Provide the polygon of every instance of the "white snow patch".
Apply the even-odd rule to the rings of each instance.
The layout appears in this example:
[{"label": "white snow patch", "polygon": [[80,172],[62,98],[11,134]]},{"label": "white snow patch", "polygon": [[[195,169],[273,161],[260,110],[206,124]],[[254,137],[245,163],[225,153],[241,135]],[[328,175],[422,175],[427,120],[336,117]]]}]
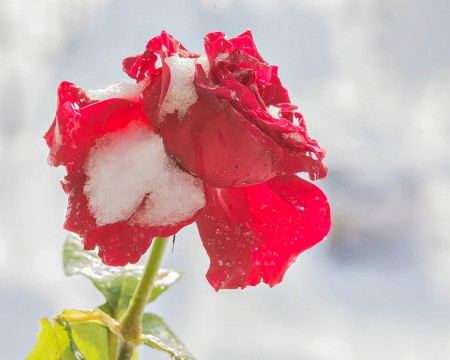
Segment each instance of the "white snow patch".
[{"label": "white snow patch", "polygon": [[92,90],[87,90],[86,93],[89,98],[100,101],[112,98],[121,98],[129,100],[135,101],[139,100],[141,94],[147,85],[148,81],[145,80],[138,83],[130,83],[118,82],[110,85],[104,89]]},{"label": "white snow patch", "polygon": [[297,142],[306,142],[304,136],[299,133],[293,132],[295,133],[286,133],[281,136],[286,139],[291,139]]},{"label": "white snow patch", "polygon": [[149,226],[163,226],[176,223],[187,219],[206,204],[201,181],[180,170],[165,153],[162,139],[147,128],[136,124],[132,124],[123,131],[106,135],[97,141],[96,145],[91,150],[85,165],[85,171],[87,178],[84,188],[84,192],[88,200],[89,210],[94,217],[98,226],[129,220],[133,223]]},{"label": "white snow patch", "polygon": [[200,57],[196,59],[196,63],[201,65],[203,69],[205,72],[206,76],[208,76],[210,71],[210,65],[209,60],[205,52]]},{"label": "white snow patch", "polygon": [[58,120],[56,118],[55,123],[54,132],[53,136],[54,134],[53,140],[54,138],[54,143],[59,147],[62,143],[62,137],[60,131]]},{"label": "white snow patch", "polygon": [[216,65],[219,62],[224,61],[228,59],[229,55],[228,53],[221,53],[217,55],[215,61]]},{"label": "white snow patch", "polygon": [[280,113],[280,108],[276,107],[272,105],[271,105],[267,108],[267,112],[273,117],[277,119],[279,119],[281,118]]},{"label": "white snow patch", "polygon": [[160,115],[161,119],[167,114],[173,113],[178,109],[178,117],[181,119],[185,114],[188,108],[197,101],[198,97],[194,85],[195,65],[196,59],[180,57],[178,55],[174,55],[165,59],[164,60],[170,69],[170,81],[168,91],[161,106]]}]

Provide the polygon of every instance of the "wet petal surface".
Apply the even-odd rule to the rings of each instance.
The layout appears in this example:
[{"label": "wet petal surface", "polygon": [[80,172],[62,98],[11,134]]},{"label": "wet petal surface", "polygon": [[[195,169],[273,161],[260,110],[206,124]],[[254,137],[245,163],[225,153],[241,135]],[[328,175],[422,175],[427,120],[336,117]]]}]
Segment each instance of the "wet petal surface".
[{"label": "wet petal surface", "polygon": [[199,232],[206,250],[210,258],[210,267],[206,276],[211,285],[217,290],[224,289],[244,288],[249,285],[256,285],[262,281],[272,286],[281,282],[285,272],[299,254],[325,238],[331,225],[329,204],[323,192],[314,185],[294,175],[277,177],[263,184],[243,188],[221,189],[208,188],[208,204],[197,221]]}]

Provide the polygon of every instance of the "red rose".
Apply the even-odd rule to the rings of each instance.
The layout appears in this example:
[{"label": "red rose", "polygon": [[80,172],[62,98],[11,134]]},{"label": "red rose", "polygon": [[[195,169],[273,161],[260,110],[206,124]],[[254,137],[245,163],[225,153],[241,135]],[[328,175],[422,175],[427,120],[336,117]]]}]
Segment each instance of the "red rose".
[{"label": "red rose", "polygon": [[[328,233],[331,224],[328,201],[319,188],[294,174],[307,171],[312,180],[324,177],[327,171],[323,163],[324,151],[307,134],[303,117],[297,113],[279,79],[276,67],[268,65],[257,52],[251,33],[247,32],[229,41],[222,32],[205,35],[205,55],[190,53],[180,43],[165,32],[149,41],[145,53],[123,60],[124,69],[138,84],[115,84],[101,92],[86,92],[70,83],[60,84],[58,110],[54,122],[45,137],[50,148],[49,162],[54,166],[65,165],[68,173],[63,184],[69,203],[65,228],[83,236],[85,249],[99,248],[99,254],[105,263],[112,265],[124,265],[129,262],[136,262],[149,246],[153,237],[171,235],[195,220],[202,240],[212,263],[206,277],[215,289],[245,287],[263,281],[273,286],[281,281],[285,272],[300,253],[323,239]],[[163,64],[155,67],[159,56]]]}]

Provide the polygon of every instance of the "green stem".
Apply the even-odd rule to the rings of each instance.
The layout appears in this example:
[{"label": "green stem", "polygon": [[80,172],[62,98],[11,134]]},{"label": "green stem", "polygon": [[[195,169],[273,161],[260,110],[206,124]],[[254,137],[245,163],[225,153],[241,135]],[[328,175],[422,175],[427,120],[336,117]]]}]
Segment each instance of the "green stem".
[{"label": "green stem", "polygon": [[126,342],[120,341],[119,344],[117,358],[119,360],[127,360],[132,359],[134,352],[135,346],[131,344]]},{"label": "green stem", "polygon": [[152,291],[155,276],[157,275],[168,240],[168,238],[156,237],[153,242],[147,263],[141,278],[136,288],[132,298],[126,311],[119,321],[123,340],[119,342],[118,360],[127,360],[131,359],[133,352],[129,349],[134,348],[136,341],[140,339],[142,332],[142,328],[141,323],[144,310]]}]

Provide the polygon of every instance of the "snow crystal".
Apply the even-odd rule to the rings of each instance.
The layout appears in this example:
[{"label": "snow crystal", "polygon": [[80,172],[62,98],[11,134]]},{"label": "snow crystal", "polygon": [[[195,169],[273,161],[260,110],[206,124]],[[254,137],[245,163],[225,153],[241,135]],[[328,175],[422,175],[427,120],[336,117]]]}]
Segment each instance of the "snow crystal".
[{"label": "snow crystal", "polygon": [[178,55],[174,55],[164,60],[170,69],[170,81],[167,94],[162,104],[160,112],[161,118],[168,114],[172,113],[178,110],[178,117],[181,119],[185,114],[187,110],[192,104],[196,102],[198,97],[193,83],[195,72],[195,63],[196,59],[180,57]]},{"label": "snow crystal", "polygon": [[108,99],[113,98],[121,98],[129,100],[136,101],[139,99],[142,92],[147,85],[147,81],[144,80],[139,83],[130,83],[118,82],[108,86],[104,89],[92,90],[87,90],[86,92],[87,96],[93,100],[97,100],[99,101]]},{"label": "snow crystal", "polygon": [[205,52],[199,58],[197,58],[196,63],[201,65],[203,69],[205,72],[206,76],[208,76],[210,71],[210,65],[209,60]]},{"label": "snow crystal", "polygon": [[[281,112],[281,108],[271,105],[267,108],[266,107],[267,112],[273,117],[276,119],[281,119],[282,117]],[[299,122],[297,118],[294,115],[293,119],[293,123],[295,126],[299,126]],[[298,141],[297,138],[296,140]]]},{"label": "snow crystal", "polygon": [[280,108],[276,107],[272,105],[271,105],[267,108],[267,112],[273,117],[277,119],[279,119],[281,118],[280,113]]},{"label": "snow crystal", "polygon": [[55,145],[58,145],[58,148],[62,143],[62,138],[60,130],[60,127],[57,119],[55,119],[54,136],[54,141]]},{"label": "snow crystal", "polygon": [[84,169],[87,176],[87,180],[84,187],[84,192],[88,200],[89,210],[96,220],[96,224],[100,226],[130,219],[131,223],[135,223],[146,226],[164,226],[185,220],[191,217],[194,213],[206,204],[201,181],[180,170],[165,153],[162,139],[147,128],[132,123],[123,131],[106,135],[97,141],[96,145],[91,149]]},{"label": "snow crystal", "polygon": [[285,133],[281,136],[283,136],[283,138],[288,139],[294,140],[294,141],[302,143],[302,142],[306,142],[304,136],[299,133],[295,132],[291,133]]},{"label": "snow crystal", "polygon": [[222,62],[228,59],[229,55],[228,53],[221,53],[217,55],[215,61],[216,65],[218,62]]}]

